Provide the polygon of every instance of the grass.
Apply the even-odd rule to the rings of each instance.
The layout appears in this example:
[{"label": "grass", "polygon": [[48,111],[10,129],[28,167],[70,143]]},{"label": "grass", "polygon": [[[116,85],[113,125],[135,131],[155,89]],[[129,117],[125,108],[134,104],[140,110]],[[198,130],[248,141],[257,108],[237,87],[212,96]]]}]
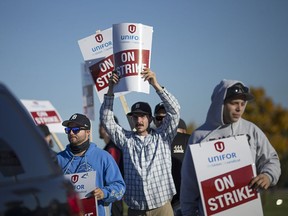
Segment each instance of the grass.
[{"label": "grass", "polygon": [[[264,192],[261,196],[262,203],[264,215],[267,216],[283,216],[287,215],[288,211],[288,189],[281,189],[283,190],[278,189],[276,190],[271,190]],[[280,203],[282,204],[281,205],[279,205]],[[282,203],[281,203],[281,199],[282,201]]]},{"label": "grass", "polygon": [[128,207],[124,201],[123,203],[123,216],[127,216],[128,214]]},{"label": "grass", "polygon": [[[288,189],[279,189],[275,190],[271,189],[271,190],[266,191],[261,194],[262,205],[263,209],[264,216],[284,216],[288,215]],[[124,203],[123,207],[124,209],[123,216],[127,216],[128,206]],[[280,200],[282,200],[282,203],[280,206],[279,203],[281,203]],[[278,200],[278,205],[277,206],[277,202]]]}]

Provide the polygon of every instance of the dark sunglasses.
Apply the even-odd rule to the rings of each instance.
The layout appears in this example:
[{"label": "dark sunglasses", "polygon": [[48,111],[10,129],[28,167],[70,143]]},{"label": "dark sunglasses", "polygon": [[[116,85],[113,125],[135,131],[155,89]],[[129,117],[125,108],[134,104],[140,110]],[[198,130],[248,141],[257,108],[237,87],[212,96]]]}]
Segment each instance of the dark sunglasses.
[{"label": "dark sunglasses", "polygon": [[77,127],[69,128],[71,127],[66,127],[65,129],[65,133],[68,134],[70,134],[71,130],[74,134],[78,134],[80,131],[81,130],[86,130],[83,128]]},{"label": "dark sunglasses", "polygon": [[248,93],[249,90],[248,87],[243,86],[243,87],[234,86],[229,88],[229,92],[236,94],[244,93]]},{"label": "dark sunglasses", "polygon": [[249,88],[244,86],[233,86],[229,88],[228,87],[226,95],[226,99],[228,99],[233,96],[243,94],[247,94],[249,92]]},{"label": "dark sunglasses", "polygon": [[158,121],[162,121],[165,116],[155,116],[155,119]]}]

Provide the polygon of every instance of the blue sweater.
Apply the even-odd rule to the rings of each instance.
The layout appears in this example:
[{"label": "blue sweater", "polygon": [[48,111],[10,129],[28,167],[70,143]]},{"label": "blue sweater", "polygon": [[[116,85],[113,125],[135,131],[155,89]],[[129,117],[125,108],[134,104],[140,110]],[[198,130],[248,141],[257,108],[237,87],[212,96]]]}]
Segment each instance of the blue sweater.
[{"label": "blue sweater", "polygon": [[91,143],[87,151],[84,155],[80,156],[75,156],[71,151],[69,145],[67,145],[65,150],[57,154],[58,163],[62,169],[63,173],[68,174],[78,173],[92,171],[96,171],[96,176],[95,189],[97,185],[104,193],[104,199],[98,201],[98,215],[100,216],[105,215],[104,203],[110,203],[121,199],[125,192],[126,186],[123,179],[117,164],[111,155],[107,152],[97,147],[95,143]]}]

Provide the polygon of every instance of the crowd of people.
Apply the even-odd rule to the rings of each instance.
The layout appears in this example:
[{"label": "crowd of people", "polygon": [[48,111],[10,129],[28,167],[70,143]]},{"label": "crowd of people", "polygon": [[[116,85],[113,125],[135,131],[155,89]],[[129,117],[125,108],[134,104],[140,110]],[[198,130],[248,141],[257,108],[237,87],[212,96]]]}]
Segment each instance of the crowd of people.
[{"label": "crowd of people", "polygon": [[153,115],[151,107],[147,102],[139,101],[133,104],[130,111],[127,115],[132,118],[133,130],[127,130],[120,125],[113,111],[114,95],[114,87],[119,81],[119,76],[115,73],[111,74],[108,90],[100,109],[99,116],[99,137],[106,143],[103,150],[90,141],[91,122],[84,114],[76,113],[62,123],[65,128],[69,143],[64,151],[59,152],[57,156],[58,162],[64,174],[69,174],[96,171],[95,188],[89,195],[97,198],[98,206],[98,215],[123,215],[123,208],[124,202],[128,207],[128,216],[157,215],[170,216],[177,215],[205,215],[205,213],[192,155],[189,146],[209,141],[223,139],[233,136],[246,135],[254,164],[256,168],[256,174],[247,185],[252,189],[258,191],[267,189],[272,186],[276,185],[281,173],[280,164],[277,153],[261,129],[254,124],[242,118],[247,104],[253,97],[248,88],[243,82],[235,80],[223,80],[215,87],[211,97],[211,104],[205,122],[191,134],[187,134],[186,122],[180,118],[180,106],[176,98],[168,90],[159,83],[155,73],[148,68],[141,71],[141,77],[153,87],[161,102],[155,106]]}]

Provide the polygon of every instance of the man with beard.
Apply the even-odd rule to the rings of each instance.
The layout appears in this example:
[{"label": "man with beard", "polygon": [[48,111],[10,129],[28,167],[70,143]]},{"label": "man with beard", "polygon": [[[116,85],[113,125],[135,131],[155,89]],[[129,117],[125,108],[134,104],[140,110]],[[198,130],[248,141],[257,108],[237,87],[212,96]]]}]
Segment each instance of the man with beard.
[{"label": "man with beard", "polygon": [[176,192],[171,170],[171,144],[177,132],[177,128],[180,116],[180,106],[176,98],[158,83],[155,73],[149,69],[145,69],[141,74],[142,78],[150,84],[155,90],[164,104],[167,113],[161,128],[155,129],[150,128],[150,124],[153,119],[150,104],[141,101],[132,105],[131,112],[127,114],[131,117],[136,131],[130,131],[126,130],[117,124],[114,119],[113,108],[114,95],[113,90],[114,84],[119,82],[119,76],[114,72],[110,78],[108,92],[104,97],[104,101],[100,110],[100,121],[115,144],[122,150],[124,159],[125,181],[127,188],[126,192],[124,196],[124,200],[128,206],[128,216],[149,215],[153,216],[157,215],[174,216],[170,201]]},{"label": "man with beard", "polygon": [[70,143],[67,145],[65,150],[57,154],[58,162],[64,174],[85,173],[91,173],[87,177],[93,176],[91,172],[96,172],[95,189],[89,193],[96,198],[98,202],[98,215],[102,216],[106,215],[104,206],[118,200],[120,200],[125,192],[125,184],[118,166],[112,156],[107,152],[99,148],[89,140],[90,134],[90,120],[84,115],[76,113],[71,116],[69,120],[64,121],[62,125],[66,127],[65,132],[67,135]]}]

